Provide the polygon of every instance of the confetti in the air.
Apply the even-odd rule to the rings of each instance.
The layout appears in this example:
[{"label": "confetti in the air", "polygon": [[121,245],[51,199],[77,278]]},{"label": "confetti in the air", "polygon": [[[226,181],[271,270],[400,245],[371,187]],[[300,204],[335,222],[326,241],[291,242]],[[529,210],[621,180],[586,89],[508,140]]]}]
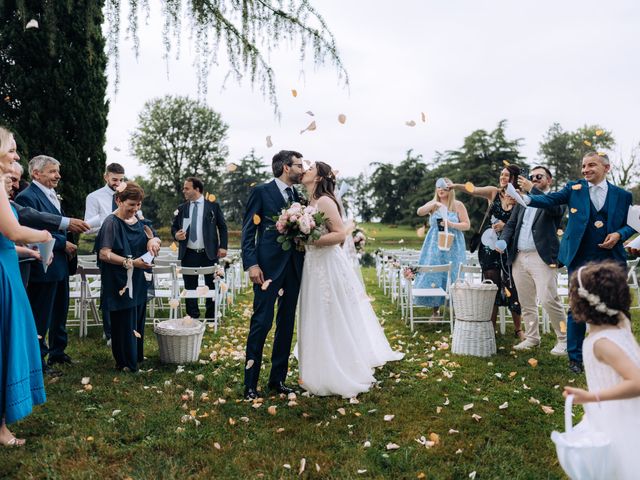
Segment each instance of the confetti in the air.
[{"label": "confetti in the air", "polygon": [[342,114],[339,114],[338,116],[338,120],[340,124],[345,124],[346,120],[346,115]]},{"label": "confetti in the air", "polygon": [[314,121],[312,121],[306,128],[300,131],[300,134],[304,133],[306,131],[315,131],[317,127],[316,122]]}]

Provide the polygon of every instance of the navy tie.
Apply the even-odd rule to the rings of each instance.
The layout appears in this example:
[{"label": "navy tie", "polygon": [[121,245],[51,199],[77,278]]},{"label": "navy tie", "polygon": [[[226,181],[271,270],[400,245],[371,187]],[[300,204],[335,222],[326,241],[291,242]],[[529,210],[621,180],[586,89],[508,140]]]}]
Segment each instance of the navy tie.
[{"label": "navy tie", "polygon": [[112,212],[116,210],[118,207],[116,201],[116,195],[114,192],[114,195],[112,197]]},{"label": "navy tie", "polygon": [[295,200],[294,199],[293,192],[291,187],[284,188],[287,195],[288,199],[290,203],[294,203]]},{"label": "navy tie", "polygon": [[192,242],[196,242],[198,237],[197,236],[197,231],[198,209],[198,203],[193,201],[193,211],[191,217],[189,240]]}]

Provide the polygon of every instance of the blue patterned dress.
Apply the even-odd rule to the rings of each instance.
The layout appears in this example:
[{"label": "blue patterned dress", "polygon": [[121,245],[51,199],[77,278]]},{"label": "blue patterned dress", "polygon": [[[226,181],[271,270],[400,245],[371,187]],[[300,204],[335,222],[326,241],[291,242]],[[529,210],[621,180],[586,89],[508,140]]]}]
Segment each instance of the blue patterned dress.
[{"label": "blue patterned dress", "polygon": [[14,243],[0,233],[0,387],[0,417],[4,416],[7,424],[15,422],[29,415],[34,405],[44,403],[46,399],[44,387],[39,344],[32,310],[22,282]]},{"label": "blue patterned dress", "polygon": [[[438,211],[430,215],[429,224],[429,229],[424,241],[421,252],[419,261],[419,265],[440,265],[452,262],[451,282],[455,281],[460,265],[466,262],[466,251],[464,235],[460,230],[450,228],[449,232],[454,234],[454,239],[452,247],[449,251],[443,251],[438,248],[438,228],[437,221],[442,218]],[[446,273],[417,274],[414,284],[414,288],[431,288],[440,287],[446,290]],[[413,300],[415,305],[436,307],[444,304],[444,297],[418,297]],[[456,223],[460,221],[456,212],[448,211],[448,221]]]}]

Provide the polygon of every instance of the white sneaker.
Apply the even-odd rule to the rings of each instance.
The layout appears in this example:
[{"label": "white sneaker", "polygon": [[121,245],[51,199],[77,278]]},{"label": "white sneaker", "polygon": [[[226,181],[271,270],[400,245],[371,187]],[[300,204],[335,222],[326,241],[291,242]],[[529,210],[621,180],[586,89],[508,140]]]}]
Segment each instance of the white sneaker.
[{"label": "white sneaker", "polygon": [[565,342],[558,342],[550,352],[552,355],[557,356],[563,356],[567,355],[567,343]]},{"label": "white sneaker", "polygon": [[513,346],[514,351],[515,350],[528,350],[531,348],[536,347],[540,344],[528,339],[526,339],[521,342]]}]

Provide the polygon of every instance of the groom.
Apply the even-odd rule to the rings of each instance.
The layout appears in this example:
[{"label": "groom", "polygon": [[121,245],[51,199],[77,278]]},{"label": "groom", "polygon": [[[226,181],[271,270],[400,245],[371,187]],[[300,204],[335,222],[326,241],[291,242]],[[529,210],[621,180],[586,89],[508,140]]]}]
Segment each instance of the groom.
[{"label": "groom", "polygon": [[271,182],[256,186],[250,193],[243,221],[242,238],[242,258],[244,267],[254,285],[254,304],[246,350],[244,398],[248,400],[258,399],[257,387],[265,340],[273,324],[274,306],[278,301],[275,336],[273,344],[271,371],[267,388],[278,393],[290,394],[294,390],[285,385],[294,326],[296,308],[302,273],[304,254],[293,248],[285,252],[277,241],[278,234],[272,216],[278,216],[284,207],[301,200],[293,185],[300,183],[303,172],[302,154],[294,151],[281,151],[272,158],[272,170],[275,178]]}]

